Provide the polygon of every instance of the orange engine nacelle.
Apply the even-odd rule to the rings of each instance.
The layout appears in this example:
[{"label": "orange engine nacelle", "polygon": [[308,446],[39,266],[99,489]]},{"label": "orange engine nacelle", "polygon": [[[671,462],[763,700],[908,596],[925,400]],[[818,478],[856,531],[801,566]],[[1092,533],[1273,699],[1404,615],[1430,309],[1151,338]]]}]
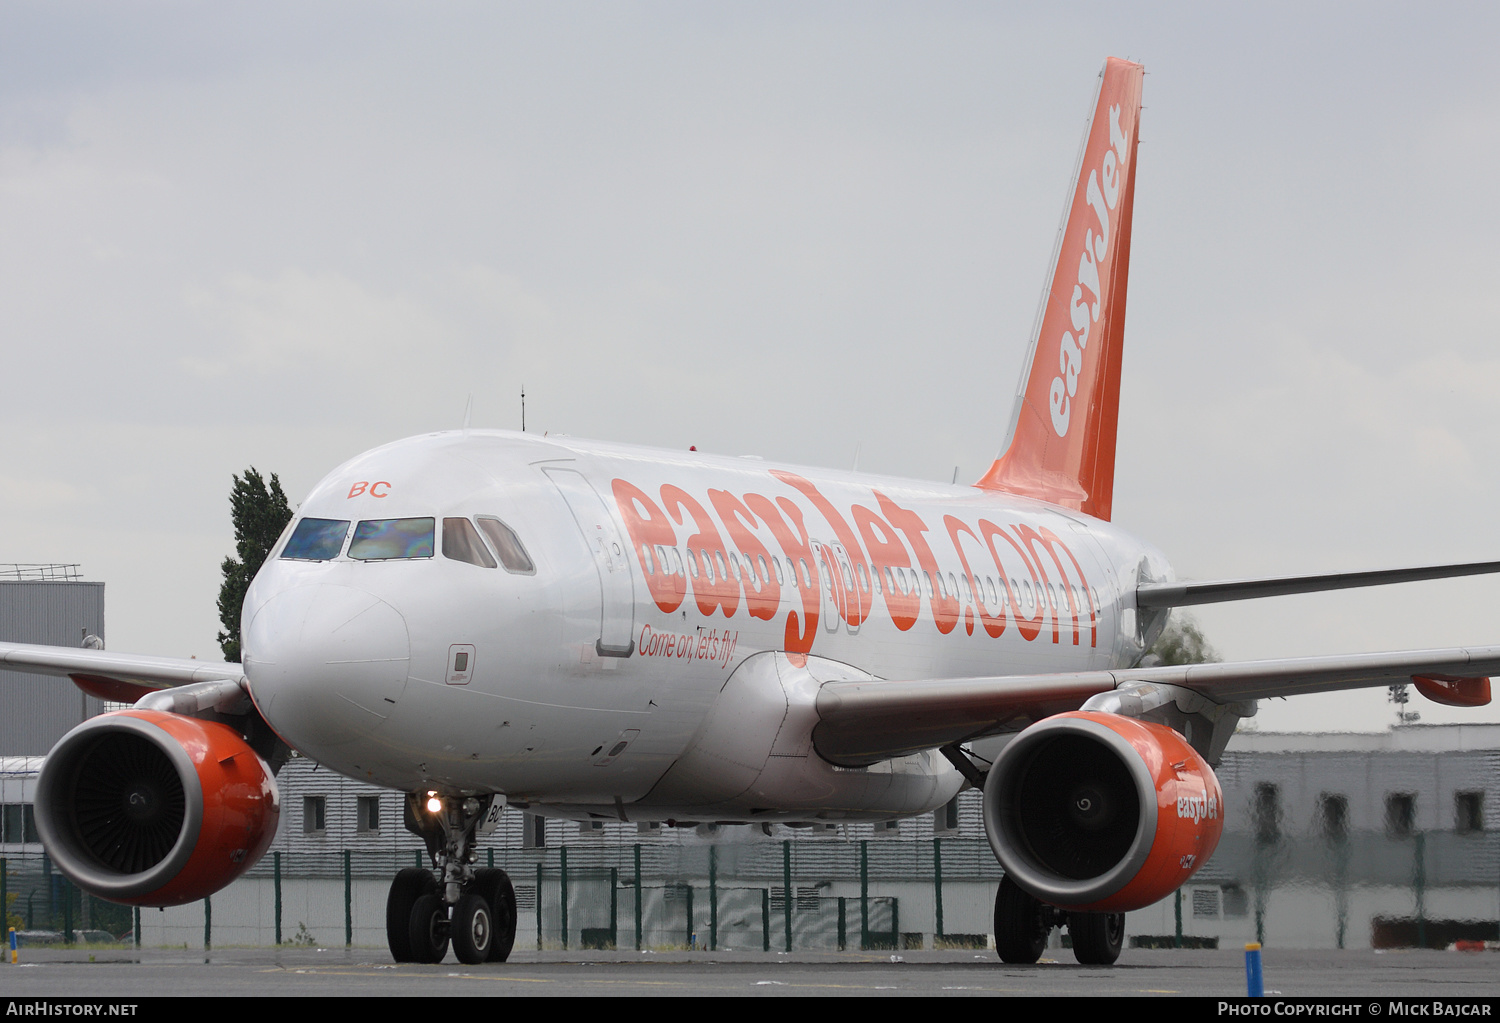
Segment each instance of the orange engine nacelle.
[{"label": "orange engine nacelle", "polygon": [[153,710],[124,710],[92,718],[66,734],[49,754],[38,778],[35,802],[38,833],[59,869],[85,890],[111,901],[144,906],[172,906],[198,900],[226,886],[261,858],[275,836],[279,817],[279,793],[270,768],[234,729],[222,723]]},{"label": "orange engine nacelle", "polygon": [[1223,829],[1222,791],[1210,767],[1179,733],[1166,726],[1107,713],[1081,711],[1055,715],[1024,730],[1004,748],[990,772],[984,790],[984,821],[989,842],[1006,872],[1020,887],[1042,901],[1072,911],[1117,913],[1148,906],[1176,890],[1213,854]]}]

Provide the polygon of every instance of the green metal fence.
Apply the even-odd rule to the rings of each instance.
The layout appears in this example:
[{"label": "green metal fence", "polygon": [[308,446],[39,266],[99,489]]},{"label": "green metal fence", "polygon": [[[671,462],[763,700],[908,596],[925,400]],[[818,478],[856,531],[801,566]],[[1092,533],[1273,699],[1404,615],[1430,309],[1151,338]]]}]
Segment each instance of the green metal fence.
[{"label": "green metal fence", "polygon": [[[954,944],[983,943],[1000,868],[983,840],[802,839],[777,841],[625,843],[588,839],[542,849],[481,848],[479,864],[507,870],[518,898],[518,948],[859,949],[906,947],[919,938]],[[1279,838],[1272,843],[1241,834],[1226,835],[1213,860],[1156,915],[1143,910],[1129,935],[1168,944],[1217,933],[1321,947],[1444,943],[1457,937],[1500,937],[1500,832],[1396,836],[1355,832],[1340,840]],[[402,868],[427,863],[424,851],[272,853],[213,899],[162,914],[136,911],[87,895],[62,876],[42,851],[0,856],[0,902],[6,906],[7,925],[72,941],[141,935],[146,943],[221,945],[297,944],[383,946],[384,904],[391,878]]]}]

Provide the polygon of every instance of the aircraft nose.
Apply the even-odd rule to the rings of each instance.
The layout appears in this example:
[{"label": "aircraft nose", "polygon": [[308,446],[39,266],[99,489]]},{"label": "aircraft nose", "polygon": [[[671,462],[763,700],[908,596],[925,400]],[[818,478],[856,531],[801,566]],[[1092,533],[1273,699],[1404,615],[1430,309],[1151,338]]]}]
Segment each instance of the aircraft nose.
[{"label": "aircraft nose", "polygon": [[346,586],[314,585],[298,587],[276,594],[256,610],[243,635],[243,663],[256,704],[278,734],[306,753],[350,743],[379,729],[401,696],[409,673],[410,642],[405,620],[395,608],[368,592]]}]

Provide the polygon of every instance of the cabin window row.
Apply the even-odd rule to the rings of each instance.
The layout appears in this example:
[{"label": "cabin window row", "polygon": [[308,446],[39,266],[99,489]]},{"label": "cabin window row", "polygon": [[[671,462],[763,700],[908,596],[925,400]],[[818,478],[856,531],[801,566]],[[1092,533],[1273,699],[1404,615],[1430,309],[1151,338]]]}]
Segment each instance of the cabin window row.
[{"label": "cabin window row", "polygon": [[[795,571],[790,556],[783,567],[782,557],[749,554],[699,549],[641,545],[641,561],[648,575],[661,574],[704,579],[709,583],[732,576],[737,581],[746,581],[756,590],[768,586],[773,576],[777,585],[803,589],[814,585],[806,559],[797,558]],[[991,608],[1002,609],[1009,603],[1004,578],[998,584],[992,576],[975,577],[972,586],[967,575],[937,572],[936,581],[931,573],[910,568],[877,567],[835,559],[846,591],[853,591],[857,572],[860,590],[894,594],[961,599],[967,603],[982,603]],[[1039,584],[1010,578],[1008,591],[1016,595],[1017,610],[1035,611],[1039,599],[1044,607],[1059,612],[1069,612],[1069,596],[1080,613],[1091,605],[1096,609],[1101,606],[1097,589],[1051,583]],[[834,594],[829,557],[821,557],[823,589],[830,597]]]}]

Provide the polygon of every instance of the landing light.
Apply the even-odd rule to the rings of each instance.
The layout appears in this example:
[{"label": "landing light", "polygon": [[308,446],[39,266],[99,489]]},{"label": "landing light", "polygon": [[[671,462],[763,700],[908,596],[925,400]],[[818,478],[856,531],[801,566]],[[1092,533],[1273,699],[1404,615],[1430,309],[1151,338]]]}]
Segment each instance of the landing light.
[{"label": "landing light", "polygon": [[428,812],[436,814],[442,811],[442,800],[434,793],[429,793],[426,805]]}]

